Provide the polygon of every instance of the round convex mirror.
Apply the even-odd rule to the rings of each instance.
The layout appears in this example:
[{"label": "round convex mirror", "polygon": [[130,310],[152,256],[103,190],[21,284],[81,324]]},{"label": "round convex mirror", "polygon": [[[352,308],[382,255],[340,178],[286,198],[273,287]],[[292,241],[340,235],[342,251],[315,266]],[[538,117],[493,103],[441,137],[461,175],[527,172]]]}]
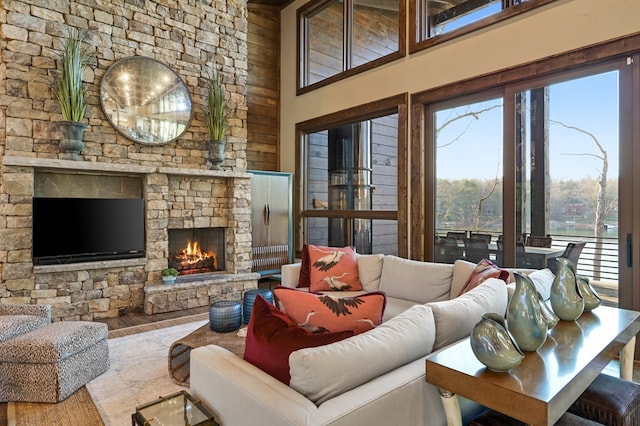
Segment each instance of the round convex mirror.
[{"label": "round convex mirror", "polygon": [[137,56],[119,60],[112,65],[103,76],[100,87],[101,106],[110,123],[124,136],[136,142],[154,145],[165,144],[181,136],[188,128],[192,114],[192,105],[190,95],[185,83],[174,71],[164,64],[151,58]]}]

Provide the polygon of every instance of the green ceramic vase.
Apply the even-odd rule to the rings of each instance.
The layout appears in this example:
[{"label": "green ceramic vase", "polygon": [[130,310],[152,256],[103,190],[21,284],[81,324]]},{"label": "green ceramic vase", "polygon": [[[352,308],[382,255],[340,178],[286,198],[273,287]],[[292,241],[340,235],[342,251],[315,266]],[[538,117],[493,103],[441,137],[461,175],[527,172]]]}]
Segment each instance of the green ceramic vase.
[{"label": "green ceramic vase", "polygon": [[510,369],[519,365],[524,358],[524,355],[509,332],[503,317],[496,313],[484,313],[480,321],[474,327],[470,336],[470,341],[473,352],[477,359],[489,369],[498,372],[506,372]]},{"label": "green ceramic vase", "polygon": [[509,331],[522,351],[535,351],[543,345],[547,337],[548,325],[548,321],[543,315],[537,290],[529,277],[518,273],[514,273],[516,287],[508,306],[507,311],[507,326]]},{"label": "green ceramic vase", "polygon": [[588,277],[580,275],[576,275],[577,282],[580,292],[583,297],[584,301],[584,311],[590,311],[598,307],[601,303],[601,299],[595,289],[591,285]]},{"label": "green ceramic vase", "polygon": [[557,263],[558,267],[557,272],[551,287],[550,298],[552,308],[555,313],[561,320],[568,321],[573,321],[580,317],[584,310],[584,301],[577,283],[575,268],[572,262],[566,258],[558,258]]}]

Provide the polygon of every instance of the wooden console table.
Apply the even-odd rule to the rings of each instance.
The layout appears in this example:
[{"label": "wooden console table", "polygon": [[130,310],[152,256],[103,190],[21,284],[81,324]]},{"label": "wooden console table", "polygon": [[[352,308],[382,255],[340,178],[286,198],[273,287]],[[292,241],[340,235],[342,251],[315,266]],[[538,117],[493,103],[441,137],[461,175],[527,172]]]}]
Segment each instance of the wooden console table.
[{"label": "wooden console table", "polygon": [[550,331],[546,343],[536,352],[525,352],[525,358],[521,364],[507,373],[498,373],[488,370],[473,354],[468,338],[433,353],[426,358],[426,381],[439,387],[448,420],[448,425],[462,425],[456,394],[477,402],[487,407],[529,424],[537,426],[549,426],[554,424],[606,366],[613,359],[620,354],[621,377],[630,380],[632,375],[636,333],[640,332],[640,312],[602,306],[591,312],[586,312],[575,322],[560,321],[558,325]]}]

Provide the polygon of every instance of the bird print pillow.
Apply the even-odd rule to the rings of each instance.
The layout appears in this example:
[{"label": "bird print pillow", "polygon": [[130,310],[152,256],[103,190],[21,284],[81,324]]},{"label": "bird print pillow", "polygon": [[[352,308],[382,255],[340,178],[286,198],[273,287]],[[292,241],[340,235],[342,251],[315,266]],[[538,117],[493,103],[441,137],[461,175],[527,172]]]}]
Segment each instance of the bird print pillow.
[{"label": "bird print pillow", "polygon": [[339,248],[309,245],[310,287],[310,291],[314,292],[323,291],[357,291],[362,290],[362,285],[359,278],[356,255],[353,249],[350,247]]},{"label": "bird print pillow", "polygon": [[278,286],[273,290],[276,306],[299,326],[304,328],[312,333],[323,333],[350,330],[357,334],[370,330],[381,324],[386,304],[386,296],[384,292],[371,292],[349,297],[341,297],[333,295],[317,294],[282,286]]}]

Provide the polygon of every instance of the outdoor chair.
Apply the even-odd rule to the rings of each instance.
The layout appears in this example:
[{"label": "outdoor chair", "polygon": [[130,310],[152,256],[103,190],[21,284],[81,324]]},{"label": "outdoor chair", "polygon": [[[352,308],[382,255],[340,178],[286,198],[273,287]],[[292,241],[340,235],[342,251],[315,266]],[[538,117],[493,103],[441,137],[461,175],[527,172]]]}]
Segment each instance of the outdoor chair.
[{"label": "outdoor chair", "polygon": [[552,237],[550,236],[535,236],[531,235],[533,236],[528,236],[526,241],[526,245],[532,247],[541,247],[550,248],[552,243]]},{"label": "outdoor chair", "polygon": [[447,233],[447,237],[451,237],[454,238],[459,241],[463,241],[466,237],[467,239],[467,232],[463,231],[457,232],[459,231],[448,231]]},{"label": "outdoor chair", "polygon": [[582,241],[580,242],[572,242],[568,243],[566,248],[564,252],[559,256],[552,258],[548,260],[547,266],[555,275],[557,272],[557,258],[566,258],[570,260],[577,269],[577,267],[580,255],[586,244],[586,242]]},{"label": "outdoor chair", "polygon": [[490,259],[489,243],[485,239],[471,238],[464,239],[465,252],[465,256],[466,260],[470,262],[477,263],[483,259]]},{"label": "outdoor chair", "polygon": [[435,261],[439,263],[454,263],[455,260],[463,258],[461,249],[458,245],[457,240],[453,237],[437,237],[436,245],[435,250]]},{"label": "outdoor chair", "polygon": [[491,243],[491,241],[493,236],[491,234],[481,233],[477,233],[471,232],[470,234],[470,238],[475,239],[482,239],[487,241],[487,243]]}]

